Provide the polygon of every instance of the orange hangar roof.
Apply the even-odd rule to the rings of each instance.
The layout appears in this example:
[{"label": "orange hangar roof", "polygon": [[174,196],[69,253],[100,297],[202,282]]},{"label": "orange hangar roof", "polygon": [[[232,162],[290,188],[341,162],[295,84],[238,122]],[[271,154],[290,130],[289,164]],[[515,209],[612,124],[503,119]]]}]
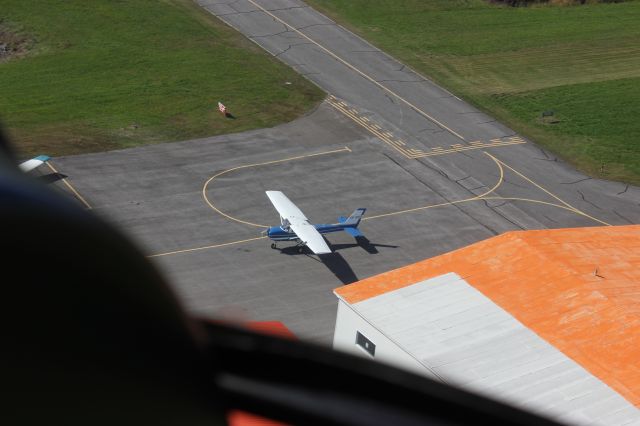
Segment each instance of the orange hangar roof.
[{"label": "orange hangar roof", "polygon": [[454,273],[521,323],[617,392],[633,405],[640,408],[640,225],[632,226],[602,227],[510,232],[437,257],[366,279],[334,290],[341,300],[352,306],[364,305],[371,300],[448,273]]}]

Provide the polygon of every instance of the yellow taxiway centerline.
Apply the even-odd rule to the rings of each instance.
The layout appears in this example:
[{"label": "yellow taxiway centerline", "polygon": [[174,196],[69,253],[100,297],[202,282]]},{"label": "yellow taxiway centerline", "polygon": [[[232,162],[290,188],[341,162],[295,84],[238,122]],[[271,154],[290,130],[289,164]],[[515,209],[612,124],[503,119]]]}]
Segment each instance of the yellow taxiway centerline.
[{"label": "yellow taxiway centerline", "polygon": [[[574,207],[502,161],[487,152],[482,152],[493,160],[499,171],[499,177],[496,183],[483,194],[465,199],[435,204],[366,217],[361,220],[365,221],[414,212],[439,207],[443,207],[463,203],[475,201],[487,201],[492,200],[517,201],[541,204],[562,209],[590,219],[604,225],[611,226],[611,224],[598,219]],[[500,187],[504,180],[504,166],[533,185],[558,201],[563,204],[557,204],[544,201],[524,198],[512,197],[488,196]],[[204,194],[207,184],[214,178],[228,172],[244,168],[279,163],[304,158],[344,151],[350,149],[347,148],[339,150],[306,155],[236,167],[219,173],[208,180],[203,189],[203,194],[207,202],[206,194]],[[264,239],[268,237],[265,236],[246,239],[201,247],[174,251],[147,256],[149,257],[157,257],[221,247]],[[221,212],[211,204],[208,204],[217,212],[230,219],[238,222],[265,228],[268,226],[254,224],[237,219]]]},{"label": "yellow taxiway centerline", "polygon": [[197,251],[216,248],[232,245],[253,241],[259,240],[267,238],[266,236],[258,237],[230,242],[207,246],[195,248],[179,250],[157,254],[146,256],[149,258],[158,257],[176,254]]},{"label": "yellow taxiway centerline", "polygon": [[484,193],[480,195],[466,199],[448,202],[408,209],[389,213],[366,217],[362,219],[363,221],[402,214],[416,211],[429,209],[437,207],[447,206],[461,203],[479,200],[495,191],[502,183],[504,179],[504,171],[500,163],[496,158],[485,152],[495,163],[498,167],[500,175],[498,180],[494,186]]},{"label": "yellow taxiway centerline", "polygon": [[390,89],[378,82],[370,76],[357,68],[314,40],[309,37],[294,27],[278,17],[252,0],[247,0],[256,7],[277,21],[284,25],[324,51],[326,53],[332,57],[382,89],[395,97],[423,116],[436,124],[461,140],[465,140],[464,137],[436,119],[399,95]]},{"label": "yellow taxiway centerline", "polygon": [[206,193],[208,185],[215,179],[227,173],[246,168],[275,164],[290,161],[325,155],[344,152],[351,152],[350,148],[346,147],[341,149],[292,157],[264,162],[239,166],[225,170],[216,174],[208,179],[203,186],[202,191],[202,195],[206,203],[217,213],[233,221],[255,227],[263,228],[267,228],[270,226],[253,223],[235,218],[221,211],[211,202]]},{"label": "yellow taxiway centerline", "polygon": [[566,206],[575,213],[583,216],[602,224],[608,226],[612,225],[608,223],[589,215],[566,202],[543,187],[530,179],[521,173],[511,167],[500,160],[496,160],[525,180]]},{"label": "yellow taxiway centerline", "polygon": [[[92,209],[91,205],[86,201],[72,185],[68,182],[66,178],[61,178],[62,182],[67,186],[78,199],[79,200],[85,205],[88,210]],[[47,166],[55,173],[59,175],[61,175],[60,174],[51,163],[50,161],[46,162]]]}]

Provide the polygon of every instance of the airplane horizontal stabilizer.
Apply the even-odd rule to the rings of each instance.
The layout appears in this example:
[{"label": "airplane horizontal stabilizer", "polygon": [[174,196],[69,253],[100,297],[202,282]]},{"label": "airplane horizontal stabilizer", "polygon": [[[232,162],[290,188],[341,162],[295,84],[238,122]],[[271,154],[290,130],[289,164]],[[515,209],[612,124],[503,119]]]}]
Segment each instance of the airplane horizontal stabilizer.
[{"label": "airplane horizontal stabilizer", "polygon": [[365,236],[356,228],[350,227],[346,228],[344,228],[344,231],[348,233],[355,238],[357,237],[361,237]]}]

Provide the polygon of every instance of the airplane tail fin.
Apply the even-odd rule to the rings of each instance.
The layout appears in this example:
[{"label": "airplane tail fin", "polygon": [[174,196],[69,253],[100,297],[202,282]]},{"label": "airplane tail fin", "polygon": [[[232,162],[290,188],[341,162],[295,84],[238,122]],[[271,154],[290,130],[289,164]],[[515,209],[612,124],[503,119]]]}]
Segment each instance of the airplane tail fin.
[{"label": "airplane tail fin", "polygon": [[339,219],[339,223],[343,225],[354,227],[354,228],[358,226],[366,210],[365,208],[357,208],[348,218],[340,217]]}]

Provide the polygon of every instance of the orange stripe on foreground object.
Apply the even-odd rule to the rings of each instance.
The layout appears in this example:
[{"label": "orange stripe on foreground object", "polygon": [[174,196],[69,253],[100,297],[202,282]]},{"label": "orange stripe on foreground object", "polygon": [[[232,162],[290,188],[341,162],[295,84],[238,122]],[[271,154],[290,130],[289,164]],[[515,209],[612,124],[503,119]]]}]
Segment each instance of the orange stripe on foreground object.
[{"label": "orange stripe on foreground object", "polygon": [[340,297],[352,304],[446,273],[455,272],[526,326],[577,362],[636,406],[640,408],[640,225],[628,226],[510,232],[434,258],[363,280],[335,290]]},{"label": "orange stripe on foreground object", "polygon": [[261,417],[244,412],[238,411],[232,411],[227,415],[227,419],[229,426],[286,426],[285,424]]},{"label": "orange stripe on foreground object", "polygon": [[245,327],[251,330],[265,334],[276,336],[281,338],[296,339],[296,337],[283,323],[275,321],[263,321],[259,322],[249,322],[244,324]]},{"label": "orange stripe on foreground object", "polygon": [[[229,426],[286,426],[286,424],[237,410],[232,410],[227,415],[227,419]],[[283,324],[281,322],[273,321],[265,321],[261,322],[252,322],[244,323],[243,325],[250,330],[282,338],[292,339],[296,339],[295,335]]]}]

